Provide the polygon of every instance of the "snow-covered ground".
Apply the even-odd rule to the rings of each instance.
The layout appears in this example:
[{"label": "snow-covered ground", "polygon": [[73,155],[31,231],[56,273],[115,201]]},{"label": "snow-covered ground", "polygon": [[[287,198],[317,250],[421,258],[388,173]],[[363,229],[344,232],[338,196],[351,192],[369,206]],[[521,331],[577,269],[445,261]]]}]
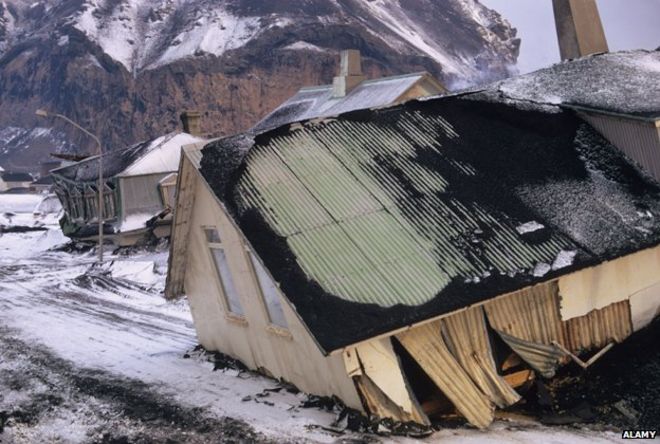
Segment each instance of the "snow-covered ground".
[{"label": "snow-covered ground", "polygon": [[[94,267],[95,252],[75,253],[56,247],[66,241],[59,231],[54,214],[41,220],[47,231],[0,234],[0,442],[112,442],[124,437],[128,443],[149,437],[149,442],[181,441],[192,442],[293,442],[340,442],[346,438],[357,442],[420,442],[412,438],[371,436],[348,433],[341,435],[322,429],[335,421],[335,414],[318,409],[300,407],[306,395],[266,390],[279,386],[276,381],[250,373],[231,369],[215,371],[206,354],[193,351],[197,343],[189,311],[185,302],[168,303],[162,297],[168,254],[165,248],[125,255],[110,254],[104,267]],[[562,443],[567,442],[592,443],[619,442],[619,433],[544,427],[532,422],[499,420],[487,432],[464,428],[438,431],[422,442],[465,443]],[[0,214],[13,210],[12,224],[33,225],[34,196],[0,195]]]}]

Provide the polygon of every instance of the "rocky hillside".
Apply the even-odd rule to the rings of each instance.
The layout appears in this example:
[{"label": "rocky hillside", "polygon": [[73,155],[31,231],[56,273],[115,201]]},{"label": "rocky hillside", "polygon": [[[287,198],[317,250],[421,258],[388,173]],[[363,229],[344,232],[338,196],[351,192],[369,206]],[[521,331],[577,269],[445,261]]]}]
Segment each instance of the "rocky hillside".
[{"label": "rocky hillside", "polygon": [[[370,77],[426,70],[441,78],[449,87],[459,87],[504,77],[517,59],[519,43],[514,30],[502,17],[473,0],[267,0],[9,0],[0,1],[0,128],[22,128],[26,134],[37,126],[49,126],[33,115],[38,106],[66,114],[101,135],[108,150],[154,136],[178,127],[177,113],[186,108],[204,111],[203,130],[218,135],[246,129],[301,86],[329,83],[336,70],[338,49],[359,48],[365,57],[365,69]],[[0,147],[0,164],[17,169],[35,169],[34,160],[43,157],[48,148],[43,141],[32,148],[15,149],[10,143]],[[51,146],[63,149],[62,134],[81,150],[92,149],[88,140],[64,125],[56,123]]]}]

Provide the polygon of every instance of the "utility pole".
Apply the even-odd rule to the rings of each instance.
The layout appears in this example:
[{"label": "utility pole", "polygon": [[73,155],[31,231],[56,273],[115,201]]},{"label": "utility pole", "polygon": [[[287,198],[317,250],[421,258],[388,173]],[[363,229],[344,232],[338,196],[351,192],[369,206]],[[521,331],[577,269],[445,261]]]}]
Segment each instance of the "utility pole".
[{"label": "utility pole", "polygon": [[90,137],[96,142],[99,155],[98,168],[98,203],[97,207],[98,225],[98,262],[100,266],[103,262],[103,253],[104,235],[103,231],[104,219],[104,189],[105,185],[103,177],[103,152],[101,143],[98,137],[75,122],[62,114],[52,113],[42,109],[38,109],[35,113],[37,116],[44,117],[52,117],[61,119],[72,125]]}]

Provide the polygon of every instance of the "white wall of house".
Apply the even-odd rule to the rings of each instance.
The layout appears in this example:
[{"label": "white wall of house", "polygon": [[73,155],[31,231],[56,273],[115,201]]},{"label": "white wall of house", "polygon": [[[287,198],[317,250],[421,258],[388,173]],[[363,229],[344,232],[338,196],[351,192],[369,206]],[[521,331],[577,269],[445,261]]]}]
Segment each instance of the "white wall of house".
[{"label": "white wall of house", "polygon": [[[273,377],[285,379],[307,392],[326,396],[337,395],[350,407],[362,410],[362,405],[353,381],[347,374],[342,354],[325,357],[293,309],[282,295],[278,294],[288,329],[275,328],[269,321],[259,284],[250,260],[248,247],[244,239],[222,208],[203,180],[197,180],[194,205],[190,228],[185,286],[200,343],[207,349],[219,351],[238,359],[252,369],[266,369]],[[244,313],[243,318],[230,314],[209,244],[204,231],[204,227],[217,228],[220,238],[220,245],[225,253],[229,270]]]},{"label": "white wall of house", "polygon": [[0,178],[0,192],[2,192],[17,188],[28,188],[30,187],[32,182],[31,181],[19,182],[6,182]]},{"label": "white wall of house", "polygon": [[628,299],[630,303],[633,326],[635,331],[647,325],[654,317],[660,313],[660,246],[644,250],[559,278],[559,288],[561,299],[561,315],[564,320],[585,315],[595,309],[600,309],[614,303]]}]

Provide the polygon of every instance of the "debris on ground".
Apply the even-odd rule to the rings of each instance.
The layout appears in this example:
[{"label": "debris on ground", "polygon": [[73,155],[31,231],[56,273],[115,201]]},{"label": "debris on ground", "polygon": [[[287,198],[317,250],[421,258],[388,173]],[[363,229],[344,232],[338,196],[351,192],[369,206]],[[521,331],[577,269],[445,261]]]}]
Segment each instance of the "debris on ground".
[{"label": "debris on ground", "polygon": [[554,378],[544,383],[539,382],[526,398],[525,402],[515,407],[514,410],[524,411],[537,417],[542,423],[551,425],[582,424],[586,423],[623,428],[641,428],[660,429],[660,348],[657,343],[660,336],[660,318],[648,327],[635,333],[622,344],[617,345],[588,369],[584,370],[576,365],[568,365],[560,369]]},{"label": "debris on ground", "polygon": [[10,226],[0,225],[0,235],[10,233],[24,233],[38,231],[48,231],[48,228],[43,226],[15,226],[17,225]]}]

